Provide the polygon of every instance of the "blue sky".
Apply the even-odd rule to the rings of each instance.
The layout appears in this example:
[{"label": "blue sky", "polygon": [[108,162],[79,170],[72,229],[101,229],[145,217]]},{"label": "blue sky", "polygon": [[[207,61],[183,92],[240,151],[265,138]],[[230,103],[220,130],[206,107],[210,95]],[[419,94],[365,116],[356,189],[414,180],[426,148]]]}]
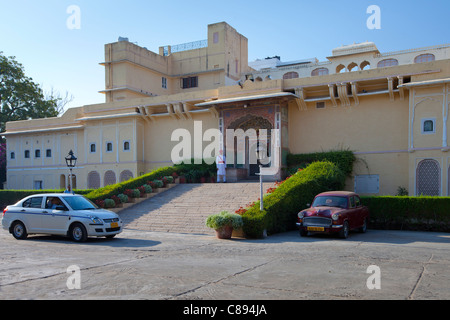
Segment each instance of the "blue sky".
[{"label": "blue sky", "polygon": [[[208,24],[225,21],[249,39],[249,61],[279,54],[283,62],[315,57],[322,61],[331,54],[333,48],[356,42],[373,41],[382,52],[450,43],[450,0],[369,0],[314,1],[286,0],[236,0],[218,1],[212,0],[170,1],[136,0],[122,1],[90,0],[48,0],[42,1],[0,0],[0,49],[4,55],[13,56],[24,65],[26,74],[31,77],[47,91],[53,88],[63,94],[67,91],[74,96],[74,100],[68,107],[104,102],[104,96],[97,91],[104,89],[104,68],[98,64],[104,60],[104,43],[116,42],[120,35],[157,53],[159,47],[206,39]],[[365,23],[371,15],[366,12],[369,5],[377,5],[381,11],[381,29],[369,30]],[[80,29],[68,29],[66,23],[71,15],[66,11],[71,4],[80,8]]]}]

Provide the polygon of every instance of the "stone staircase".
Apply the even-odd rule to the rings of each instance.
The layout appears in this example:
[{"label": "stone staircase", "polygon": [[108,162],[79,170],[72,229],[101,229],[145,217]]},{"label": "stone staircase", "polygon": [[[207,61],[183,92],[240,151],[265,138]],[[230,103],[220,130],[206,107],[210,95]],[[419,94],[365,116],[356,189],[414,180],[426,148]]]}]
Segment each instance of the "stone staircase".
[{"label": "stone staircase", "polygon": [[[206,234],[215,234],[215,231],[205,226],[205,221],[208,215],[216,213],[225,210],[233,212],[241,206],[245,207],[247,204],[251,203],[259,198],[260,190],[259,182],[247,181],[246,182],[230,183],[183,184],[177,185],[168,190],[154,196],[131,207],[123,209],[118,213],[124,222],[125,228],[151,231],[183,233]],[[275,186],[273,182],[264,182],[263,187],[264,194],[268,188]]]}]

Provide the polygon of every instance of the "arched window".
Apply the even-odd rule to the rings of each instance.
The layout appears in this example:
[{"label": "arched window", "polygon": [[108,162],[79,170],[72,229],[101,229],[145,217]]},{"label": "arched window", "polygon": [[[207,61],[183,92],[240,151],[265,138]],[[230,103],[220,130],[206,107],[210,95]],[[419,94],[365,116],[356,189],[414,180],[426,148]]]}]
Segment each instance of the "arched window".
[{"label": "arched window", "polygon": [[[348,71],[357,71],[358,69],[358,65],[356,63],[352,62],[352,63],[348,65]],[[356,70],[353,69],[356,68]]]},{"label": "arched window", "polygon": [[340,64],[336,69],[336,73],[342,73],[346,71],[346,67],[344,65]]},{"label": "arched window", "polygon": [[397,62],[399,61],[395,59],[386,59],[379,61],[377,66],[378,68],[387,67],[396,66],[400,63]]},{"label": "arched window", "polygon": [[432,54],[423,54],[418,56],[414,59],[415,64],[416,63],[430,62],[435,60],[435,56]]},{"label": "arched window", "polygon": [[283,79],[290,79],[299,78],[299,74],[296,72],[287,72],[289,73],[285,73],[283,76]]},{"label": "arched window", "polygon": [[110,170],[109,170],[105,172],[104,179],[104,184],[105,186],[115,184],[116,182],[116,175],[114,171]]},{"label": "arched window", "polygon": [[366,61],[363,61],[360,66],[360,70],[367,70],[371,68],[370,62]]},{"label": "arched window", "polygon": [[126,181],[134,177],[133,176],[133,175],[131,171],[129,170],[125,170],[120,173],[120,182]]},{"label": "arched window", "polygon": [[421,160],[417,167],[416,178],[416,195],[436,196],[440,196],[440,167],[439,163],[435,160],[431,159]]},{"label": "arched window", "polygon": [[96,171],[92,171],[88,173],[88,175],[87,179],[88,179],[87,183],[88,189],[96,189],[100,188],[100,174]]},{"label": "arched window", "polygon": [[326,68],[318,68],[314,70],[313,70],[311,74],[311,76],[318,76],[327,75],[329,74],[329,70]]}]

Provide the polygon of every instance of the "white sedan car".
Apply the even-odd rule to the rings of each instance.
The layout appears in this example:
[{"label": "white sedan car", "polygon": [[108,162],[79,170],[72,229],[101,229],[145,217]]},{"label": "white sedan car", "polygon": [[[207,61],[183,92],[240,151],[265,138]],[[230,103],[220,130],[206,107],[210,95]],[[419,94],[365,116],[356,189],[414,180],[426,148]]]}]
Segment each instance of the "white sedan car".
[{"label": "white sedan car", "polygon": [[115,213],[108,210],[100,209],[88,199],[81,195],[65,194],[55,193],[57,194],[38,194],[29,196],[12,205],[6,207],[3,212],[2,225],[4,229],[9,231],[16,239],[25,239],[28,234],[41,234],[64,235],[68,236],[74,241],[79,242],[86,241],[89,236],[104,237],[111,238],[122,231],[122,222],[119,216]]}]

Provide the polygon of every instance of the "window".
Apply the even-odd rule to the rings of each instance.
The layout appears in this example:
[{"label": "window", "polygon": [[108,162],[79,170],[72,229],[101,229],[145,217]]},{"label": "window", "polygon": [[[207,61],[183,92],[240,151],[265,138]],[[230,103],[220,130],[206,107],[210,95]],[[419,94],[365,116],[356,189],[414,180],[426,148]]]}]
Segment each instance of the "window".
[{"label": "window", "polygon": [[128,141],[124,141],[123,144],[123,151],[130,151],[130,141],[126,140]]},{"label": "window", "polygon": [[399,61],[395,59],[386,59],[379,62],[378,63],[377,67],[379,68],[386,67],[396,66],[400,63],[397,62]]},{"label": "window", "polygon": [[359,176],[355,176],[355,191],[356,193],[367,194],[374,194],[379,193],[379,175],[357,175]]},{"label": "window", "polygon": [[106,145],[106,152],[113,152],[113,143],[111,142],[107,142]]},{"label": "window", "polygon": [[361,205],[361,201],[359,197],[358,196],[354,196],[355,201],[355,205],[356,207],[360,207]]},{"label": "window", "polygon": [[167,78],[163,77],[162,78],[162,88],[167,89]]},{"label": "window", "polygon": [[311,74],[311,76],[318,76],[327,75],[329,74],[329,70],[326,68],[318,68],[314,70],[313,70]]},{"label": "window", "polygon": [[52,156],[52,150],[50,149],[46,149],[46,156],[47,158],[51,158]]},{"label": "window", "polygon": [[316,109],[321,109],[325,108],[325,102],[316,102]]},{"label": "window", "polygon": [[96,144],[94,143],[90,143],[90,153],[95,153],[96,151]]},{"label": "window", "polygon": [[10,155],[10,159],[13,160],[15,159],[15,152],[11,152]]},{"label": "window", "polygon": [[116,182],[116,175],[114,171],[110,170],[109,170],[105,172],[104,179],[104,184],[105,186],[115,184]]},{"label": "window", "polygon": [[285,73],[283,76],[283,79],[290,79],[299,78],[299,74],[296,72],[287,72],[289,73]]},{"label": "window", "polygon": [[217,32],[216,31],[213,35],[213,43],[215,44],[219,42],[219,33]]},{"label": "window", "polygon": [[196,76],[194,77],[190,77],[182,78],[181,85],[183,89],[198,87],[198,77]]},{"label": "window", "polygon": [[416,63],[430,62],[435,60],[435,56],[432,54],[424,54],[417,56],[414,61]]},{"label": "window", "polygon": [[424,134],[432,134],[436,133],[435,126],[435,121],[437,121],[433,118],[434,119],[429,118],[431,119],[422,119],[421,133]]},{"label": "window", "polygon": [[34,189],[37,190],[42,190],[43,188],[43,181],[39,180],[35,180],[34,183]]},{"label": "window", "polygon": [[92,171],[88,173],[87,182],[88,189],[96,189],[100,188],[100,176],[98,172],[96,171]]},{"label": "window", "polygon": [[133,178],[133,175],[131,171],[129,170],[125,170],[120,173],[120,182],[126,181]]},{"label": "window", "polygon": [[41,208],[43,197],[35,197],[27,199],[23,202],[22,207],[35,208]]},{"label": "window", "polygon": [[440,166],[438,161],[431,159],[427,159],[423,160],[418,164],[416,174],[416,195],[435,196],[440,196]]},{"label": "window", "polygon": [[30,157],[30,151],[29,150],[25,150],[24,153],[24,158],[29,159]]},{"label": "window", "polygon": [[40,158],[41,157],[41,153],[40,149],[36,149],[35,152],[35,158]]}]

